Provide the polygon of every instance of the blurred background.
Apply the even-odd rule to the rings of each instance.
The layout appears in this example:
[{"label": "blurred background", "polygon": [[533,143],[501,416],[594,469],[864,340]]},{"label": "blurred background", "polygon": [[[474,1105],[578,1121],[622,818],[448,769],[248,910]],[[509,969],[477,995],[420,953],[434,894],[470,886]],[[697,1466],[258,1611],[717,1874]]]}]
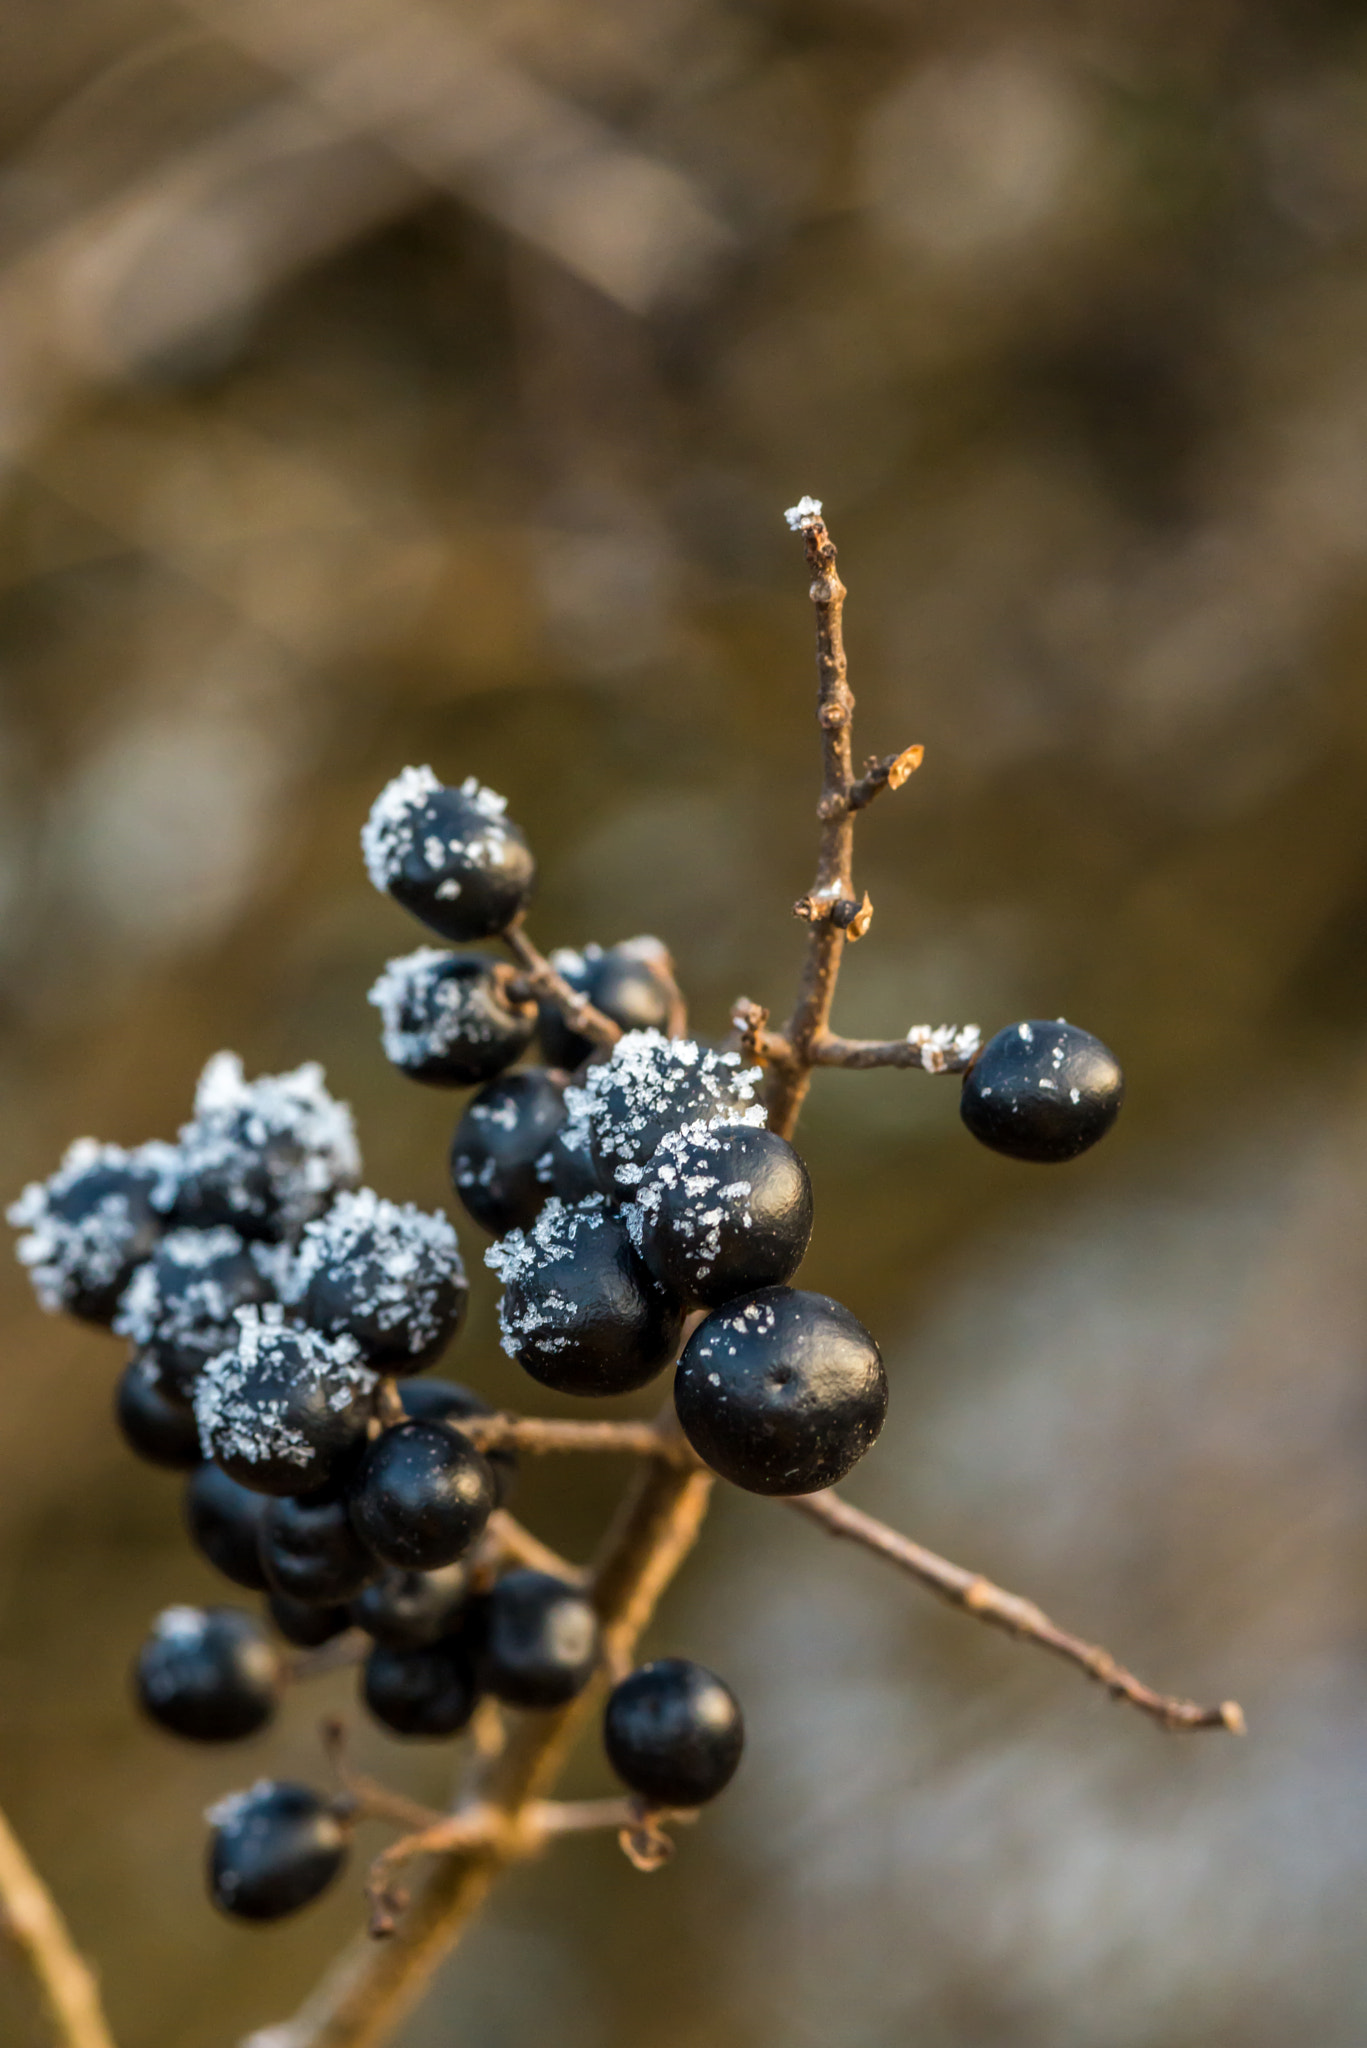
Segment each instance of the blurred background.
[{"label": "blurred background", "polygon": [[[1367,9],[1341,0],[986,0],[968,10],[922,0],[502,0],[73,0],[0,9],[0,1053],[6,1190],[50,1169],[69,1137],[173,1135],[205,1057],[230,1045],[258,1072],[317,1057],[357,1112],[370,1181],[386,1195],[438,1204],[458,1102],[390,1072],[364,994],[386,958],[424,941],[364,880],[356,834],[374,792],[407,761],[502,789],[541,857],[540,944],[664,936],[707,1033],[741,991],[783,1012],[803,945],[789,905],[811,882],[816,759],[807,578],[782,508],[821,495],[842,554],[860,755],[925,742],[926,768],[861,826],[859,868],[878,915],[847,968],[836,1022],[850,1034],[1066,1014],[1117,1048],[1131,1091],[1116,1135],[1069,1169],[1019,1167],[976,1148],[958,1126],[954,1083],[910,1074],[819,1077],[800,1135],[818,1190],[807,1282],[843,1298],[885,1344],[894,1405],[850,1496],[1112,1646],[1155,1684],[1246,1705],[1250,1739],[1169,1738],[1035,1652],[991,1635],[771,1505],[726,1497],[649,1640],[722,1670],[745,1701],[751,1749],[735,1788],[663,1875],[639,1878],[608,1842],[582,1842],[510,1881],[403,2037],[403,2048],[993,2048],[1357,2047],[1367,2026],[1367,1402]],[[356,1885],[272,1932],[216,1919],[199,1888],[203,1806],[263,1773],[319,1778],[318,1713],[350,1700],[345,1677],[291,1703],[277,1731],[234,1752],[180,1749],[133,1718],[125,1670],[153,1610],[222,1593],[180,1537],[176,1479],[133,1465],[107,1415],[120,1347],[40,1315],[12,1264],[0,1280],[0,1795],[99,1965],[123,2048],[218,2048],[288,2012],[360,1917]],[[588,1461],[526,1474],[520,1512],[550,1542],[587,1555],[624,1475]],[[526,1393],[497,1349],[480,1232],[461,1220],[477,1308],[451,1369],[500,1402]],[[422,1797],[441,1798],[454,1756],[358,1734],[363,1758]],[[0,2039],[41,2039],[27,1989],[0,1955]]]}]

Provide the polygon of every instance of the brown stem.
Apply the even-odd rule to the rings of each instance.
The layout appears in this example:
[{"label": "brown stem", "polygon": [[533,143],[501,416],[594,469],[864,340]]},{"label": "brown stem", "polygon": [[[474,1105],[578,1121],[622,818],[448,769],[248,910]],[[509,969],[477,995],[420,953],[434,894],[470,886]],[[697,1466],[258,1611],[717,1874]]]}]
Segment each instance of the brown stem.
[{"label": "brown stem", "polygon": [[915,1026],[904,1039],[888,1041],[851,1040],[826,1031],[808,1046],[813,1065],[864,1070],[876,1068],[909,1068],[932,1073],[963,1073],[974,1061],[980,1048],[980,1035],[976,1026],[956,1027]]},{"label": "brown stem", "polygon": [[522,969],[521,980],[529,994],[552,1003],[559,1008],[572,1029],[601,1046],[611,1047],[622,1034],[619,1026],[574,989],[551,965],[526,935],[519,917],[504,931],[504,940]]},{"label": "brown stem", "polygon": [[486,1529],[486,1542],[499,1558],[561,1577],[572,1583],[579,1583],[586,1577],[582,1570],[565,1559],[544,1543],[506,1511],[496,1509],[490,1516]]},{"label": "brown stem", "polygon": [[63,1917],[4,1816],[0,1812],[0,1935],[7,1936],[30,1974],[40,1994],[54,2040],[64,2048],[114,2048],[114,2039],[103,2011],[97,1980],[75,1945]]},{"label": "brown stem", "polygon": [[529,1417],[505,1413],[461,1420],[461,1433],[481,1449],[513,1448],[536,1454],[564,1452],[616,1452],[645,1457],[661,1455],[697,1463],[685,1441],[675,1434],[665,1435],[656,1424],[647,1421],[589,1420]]},{"label": "brown stem", "polygon": [[1004,1590],[982,1576],[953,1563],[849,1504],[832,1490],[789,1498],[785,1504],[822,1525],[832,1535],[850,1540],[886,1559],[953,1605],[983,1621],[1069,1661],[1111,1693],[1172,1730],[1221,1728],[1237,1734],[1245,1732],[1245,1719],[1238,1704],[1231,1701],[1208,1707],[1158,1693],[1140,1681],[1105,1650],[1061,1629],[1032,1602]]}]

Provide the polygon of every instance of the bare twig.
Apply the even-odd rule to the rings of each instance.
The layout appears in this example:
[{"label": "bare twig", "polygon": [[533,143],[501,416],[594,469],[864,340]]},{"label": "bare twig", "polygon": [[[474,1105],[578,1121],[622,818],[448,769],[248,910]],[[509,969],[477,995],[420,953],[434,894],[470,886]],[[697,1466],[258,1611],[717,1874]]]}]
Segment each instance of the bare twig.
[{"label": "bare twig", "polygon": [[33,1979],[42,1999],[54,2041],[64,2048],[114,2048],[113,2037],[104,2013],[96,1978],[75,1945],[63,1917],[4,1815],[0,1812],[0,1935],[6,1935]]},{"label": "bare twig", "polygon": [[888,1041],[853,1040],[826,1032],[810,1042],[809,1052],[813,1065],[851,1069],[909,1068],[932,1073],[963,1073],[972,1065],[980,1049],[981,1039],[977,1026],[915,1026],[903,1039]]},{"label": "bare twig", "polygon": [[1033,1603],[1000,1588],[981,1575],[953,1563],[849,1504],[831,1489],[820,1493],[788,1498],[787,1505],[822,1525],[832,1535],[850,1540],[880,1555],[953,1605],[983,1621],[1069,1661],[1111,1693],[1172,1730],[1223,1728],[1234,1733],[1245,1733],[1245,1719],[1239,1705],[1231,1700],[1210,1708],[1159,1693],[1140,1681],[1106,1651],[1064,1631]]},{"label": "bare twig", "polygon": [[619,1026],[596,1008],[557,971],[528,938],[519,917],[505,930],[503,938],[523,970],[518,980],[528,995],[551,1002],[559,1009],[572,1029],[600,1046],[611,1047],[622,1034]]},{"label": "bare twig", "polygon": [[581,1568],[571,1563],[545,1544],[507,1511],[495,1509],[489,1517],[484,1542],[497,1558],[506,1560],[563,1578],[571,1583],[582,1583],[587,1576]]},{"label": "bare twig", "polygon": [[924,747],[916,743],[900,753],[882,758],[873,757],[866,763],[865,772],[850,788],[846,801],[846,808],[852,812],[864,808],[885,789],[897,791],[921,765],[924,757]]},{"label": "bare twig", "polygon": [[695,1464],[696,1460],[685,1440],[676,1433],[665,1434],[653,1422],[626,1420],[588,1420],[528,1417],[504,1413],[461,1420],[461,1433],[483,1450],[509,1448],[536,1454],[563,1452],[617,1452],[635,1456],[664,1456]]}]

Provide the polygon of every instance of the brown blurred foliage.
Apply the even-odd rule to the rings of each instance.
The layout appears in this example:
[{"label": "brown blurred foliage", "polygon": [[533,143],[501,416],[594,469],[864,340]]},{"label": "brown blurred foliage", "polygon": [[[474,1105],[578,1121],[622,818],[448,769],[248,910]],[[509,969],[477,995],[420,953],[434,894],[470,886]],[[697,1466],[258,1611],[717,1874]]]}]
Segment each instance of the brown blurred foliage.
[{"label": "brown blurred foliage", "polygon": [[[206,1055],[230,1044],[258,1071],[316,1056],[356,1109],[375,1186],[438,1203],[454,1104],[388,1072],[363,997],[383,958],[418,941],[360,872],[355,833],[376,788],[410,759],[502,788],[542,858],[541,944],[659,931],[675,950],[704,1032],[740,990],[781,1008],[802,946],[788,908],[811,878],[810,617],[783,506],[819,493],[842,551],[861,752],[926,742],[926,769],[861,825],[860,871],[878,914],[848,968],[838,1021],[850,1033],[1065,1012],[1115,1045],[1129,1070],[1130,1106],[1101,1153],[1054,1175],[972,1149],[946,1083],[903,1074],[820,1076],[800,1138],[816,1176],[818,1232],[807,1271],[880,1333],[894,1378],[892,1421],[854,1496],[1110,1643],[1158,1683],[1245,1702],[1250,1741],[1176,1743],[755,1501],[727,1500],[654,1638],[717,1665],[745,1698],[752,1750],[734,1792],[659,1878],[636,1877],[608,1844],[578,1843],[512,1883],[405,2037],[406,2048],[901,2048],[1168,2048],[1356,2048],[1367,2022],[1363,1363],[1367,1318],[1367,11],[1344,0],[980,5],[759,0],[183,0],[13,0],[0,14],[0,614],[0,1052],[9,1187],[48,1169],[69,1136],[172,1134]],[[198,1889],[202,1806],[263,1772],[318,1775],[313,1697],[248,1754],[181,1752],[134,1721],[123,1671],[152,1610],[211,1590],[179,1536],[174,1481],[133,1468],[107,1423],[117,1347],[40,1318],[14,1270],[5,1278],[0,1453],[0,1792],[101,1967],[124,2048],[217,2048],[286,2011],[359,1915],[354,1889],[287,1929],[245,1932],[213,1918]],[[523,1511],[550,1541],[586,1551],[621,1474],[579,1466],[529,1476]],[[484,1276],[456,1371],[515,1402]],[[362,1738],[365,1760],[437,1798],[451,1757]],[[0,2039],[31,2048],[37,2020],[0,1957]]]}]

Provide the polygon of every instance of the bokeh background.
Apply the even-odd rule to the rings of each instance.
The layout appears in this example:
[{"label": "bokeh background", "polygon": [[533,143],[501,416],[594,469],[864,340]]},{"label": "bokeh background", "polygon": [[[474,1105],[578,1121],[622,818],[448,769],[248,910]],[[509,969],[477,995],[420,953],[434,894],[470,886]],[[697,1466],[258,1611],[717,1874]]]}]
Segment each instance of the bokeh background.
[{"label": "bokeh background", "polygon": [[[847,968],[838,1021],[849,1033],[1065,1013],[1118,1048],[1131,1098],[1107,1145],[1069,1169],[1019,1168],[975,1148],[957,1124],[954,1082],[909,1075],[819,1078],[802,1130],[819,1212],[806,1280],[845,1299],[886,1345],[894,1406],[850,1496],[1108,1642],[1157,1683],[1246,1705],[1250,1739],[1168,1738],[1034,1652],[989,1635],[770,1505],[725,1498],[650,1639],[728,1674],[752,1729],[744,1775],[666,1873],[643,1880],[603,1841],[514,1877],[403,2037],[403,2048],[980,2048],[1357,2047],[1367,2026],[1367,1258],[1367,8],[1325,0],[983,0],[969,10],[920,0],[182,0],[9,0],[0,11],[0,971],[5,1186],[47,1171],[71,1135],[173,1135],[205,1057],[231,1045],[259,1072],[317,1057],[358,1113],[370,1180],[387,1195],[440,1203],[454,1102],[388,1071],[364,995],[384,959],[422,940],[364,881],[355,836],[374,791],[408,760],[503,789],[540,853],[542,945],[661,933],[708,1032],[740,991],[783,1009],[803,942],[788,907],[810,882],[816,769],[806,577],[782,507],[820,494],[842,551],[861,753],[925,742],[926,768],[862,825],[859,867],[878,914]],[[0,1282],[0,1794],[101,1969],[123,2048],[219,2048],[287,2013],[359,1918],[354,1886],[274,1932],[216,1919],[199,1890],[203,1806],[264,1772],[318,1776],[317,1716],[349,1683],[292,1700],[277,1732],[236,1752],[178,1749],[133,1718],[124,1674],[151,1612],[215,1590],[179,1535],[176,1480],[132,1465],[107,1418],[118,1347],[40,1315],[13,1267]],[[623,1475],[588,1463],[527,1474],[521,1511],[551,1542],[586,1555]],[[483,1271],[456,1369],[498,1401],[523,1393],[493,1340],[493,1280]],[[455,1758],[358,1734],[361,1755],[416,1792],[440,1798]],[[0,1956],[0,2039],[40,2039],[27,1989]]]}]

